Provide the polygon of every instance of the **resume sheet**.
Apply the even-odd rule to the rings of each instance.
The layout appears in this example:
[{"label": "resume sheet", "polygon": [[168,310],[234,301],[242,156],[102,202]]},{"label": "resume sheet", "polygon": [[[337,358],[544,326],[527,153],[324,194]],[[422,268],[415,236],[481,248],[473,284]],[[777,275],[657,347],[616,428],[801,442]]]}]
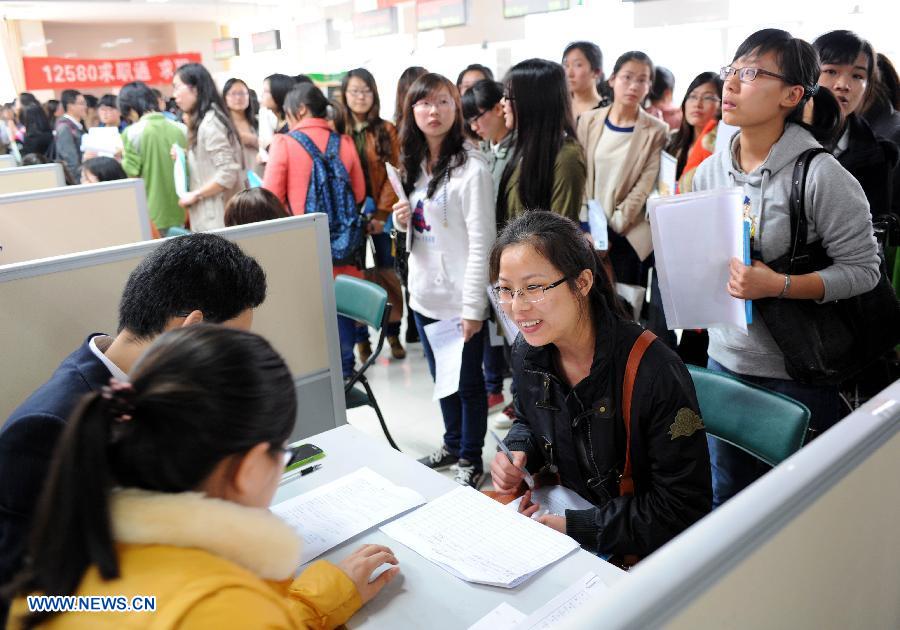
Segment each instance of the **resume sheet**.
[{"label": "resume sheet", "polygon": [[415,511],[381,527],[381,531],[464,581],[509,588],[513,588],[521,584],[541,569],[558,560],[579,547],[578,543],[570,537],[517,513],[470,487],[460,487],[434,500]]},{"label": "resume sheet", "polygon": [[436,321],[423,327],[434,355],[435,365],[435,381],[432,400],[436,401],[458,392],[464,344],[461,318],[457,317],[452,319]]},{"label": "resume sheet", "polygon": [[364,467],[341,478],[273,506],[270,510],[291,525],[304,540],[300,564],[305,564],[330,549],[363,532],[401,513],[425,503],[425,498],[414,490],[396,485],[370,469]]}]

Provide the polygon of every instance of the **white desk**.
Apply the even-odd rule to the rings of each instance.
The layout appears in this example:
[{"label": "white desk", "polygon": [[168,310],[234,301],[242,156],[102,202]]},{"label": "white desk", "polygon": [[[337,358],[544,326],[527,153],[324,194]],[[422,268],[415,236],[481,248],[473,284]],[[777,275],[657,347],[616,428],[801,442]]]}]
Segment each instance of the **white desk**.
[{"label": "white desk", "polygon": [[[620,569],[580,549],[542,571],[517,589],[507,589],[464,582],[373,528],[318,558],[338,562],[363,543],[380,544],[391,547],[400,562],[401,574],[347,623],[348,628],[402,628],[427,627],[434,630],[447,629],[458,630],[466,628],[504,601],[526,614],[533,612],[588,571],[594,571],[610,586],[626,574]],[[287,482],[278,489],[272,504],[280,502],[343,476],[365,465],[395,483],[412,488],[431,500],[457,487],[453,481],[421,465],[413,459],[371,439],[350,425],[345,425],[314,436],[306,440],[327,452],[321,469],[304,477]],[[478,536],[477,524],[473,524],[472,535]]]}]

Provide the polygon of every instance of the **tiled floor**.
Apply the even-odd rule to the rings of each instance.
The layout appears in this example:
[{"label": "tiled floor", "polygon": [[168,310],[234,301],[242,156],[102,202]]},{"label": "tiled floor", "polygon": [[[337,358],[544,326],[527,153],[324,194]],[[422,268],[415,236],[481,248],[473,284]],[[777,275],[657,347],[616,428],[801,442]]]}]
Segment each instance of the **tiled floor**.
[{"label": "tiled floor", "polygon": [[[415,458],[423,457],[440,445],[443,433],[443,424],[439,404],[431,399],[433,386],[421,343],[405,345],[408,356],[403,360],[390,360],[390,350],[386,342],[384,348],[376,363],[369,368],[367,376],[393,438],[402,451]],[[371,406],[348,410],[347,417],[350,424],[378,440],[387,443],[375,413]],[[496,444],[488,433],[483,451],[484,465],[487,472],[496,451]],[[489,416],[488,425],[493,429],[493,419],[503,414],[498,411]],[[489,474],[480,489],[491,489]],[[509,379],[505,384],[505,395],[509,400]],[[446,476],[453,477],[452,471],[443,471]],[[506,431],[495,430],[500,436],[504,436]]]}]

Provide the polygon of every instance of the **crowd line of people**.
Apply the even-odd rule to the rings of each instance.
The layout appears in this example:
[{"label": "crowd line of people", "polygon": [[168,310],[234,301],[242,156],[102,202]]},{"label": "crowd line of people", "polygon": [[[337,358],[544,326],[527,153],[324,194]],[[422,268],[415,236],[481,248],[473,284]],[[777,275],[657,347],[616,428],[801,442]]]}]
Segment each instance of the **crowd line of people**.
[{"label": "crowd line of people", "polygon": [[[667,329],[658,290],[646,201],[657,190],[662,152],[676,159],[676,194],[742,186],[753,262],[732,261],[727,291],[737,299],[829,302],[868,293],[891,268],[900,194],[900,84],[890,61],[852,31],[831,31],[808,43],[782,30],[766,28],[749,36],[721,69],[705,68],[690,81],[679,108],[672,101],[676,78],[641,51],[624,52],[605,75],[601,50],[592,42],[572,42],[558,62],[535,58],[518,62],[498,82],[489,68],[473,63],[452,80],[416,65],[399,78],[393,122],[383,117],[376,78],[363,67],[347,72],[334,99],[303,75],[270,74],[259,96],[242,79],[230,79],[220,90],[201,63],[176,69],[171,103],[146,84],[135,82],[96,102],[71,89],[44,106],[26,93],[3,111],[0,142],[17,143],[29,164],[59,159],[83,184],[127,177],[144,178],[151,219],[160,236],[186,226],[195,232],[313,212],[328,214],[334,273],[367,278],[384,286],[394,306],[386,333],[394,360],[406,357],[405,344],[421,342],[432,378],[438,368],[425,326],[458,318],[464,342],[458,392],[440,400],[444,439],[421,463],[434,469],[454,468],[456,482],[479,489],[484,480],[483,451],[489,411],[501,409],[511,458],[498,453],[489,470],[497,493],[521,493],[526,473],[573,489],[595,507],[539,518],[604,558],[643,558],[756,480],[769,468],[743,451],[706,434],[686,362],[728,373],[798,400],[811,409],[810,440],[845,416],[838,385],[796,381],[786,372],[785,353],[758,315],[744,335],[721,327],[675,335]],[[249,614],[281,627],[337,627],[396,575],[396,567],[369,584],[373,568],[398,561],[387,547],[365,546],[338,567],[319,561],[292,582],[297,557],[288,533],[265,509],[273,495],[296,406],[290,374],[269,343],[251,333],[199,322],[249,329],[253,309],[265,300],[265,280],[256,262],[219,236],[194,234],[162,243],[133,273],[123,295],[118,335],[90,337],[10,418],[0,435],[0,583],[8,583],[15,627],[66,626],[67,615],[27,613],[23,595],[92,593],[113,582],[116,592],[159,592],[164,607],[180,608],[179,624],[214,624]],[[821,242],[830,263],[812,273],[784,274],[770,266],[790,248],[792,172],[799,156],[821,146],[827,150],[810,160],[804,201],[810,242]],[[369,330],[338,317],[343,375],[370,356]],[[95,120],[121,130],[122,149],[112,157],[81,154],[80,137]],[[233,519],[233,540],[204,540],[191,520],[201,510],[209,521]],[[189,192],[179,197],[171,174],[176,147],[185,150]],[[490,326],[502,332],[500,316],[511,318],[521,333],[513,344],[492,345]],[[865,373],[868,387],[886,386],[897,357]],[[589,231],[588,212],[595,205],[608,218],[605,239]],[[623,295],[650,284],[651,300],[636,309]],[[715,153],[720,119],[739,130]],[[255,561],[234,552],[236,546],[260,537]],[[204,592],[184,592],[189,581],[214,572]],[[165,526],[137,528],[144,513],[164,515]],[[538,509],[527,491],[519,509],[529,515]],[[393,187],[386,164],[399,169],[401,191]],[[511,403],[503,393],[504,378],[512,375]],[[632,383],[625,374],[634,359],[639,367]]]}]

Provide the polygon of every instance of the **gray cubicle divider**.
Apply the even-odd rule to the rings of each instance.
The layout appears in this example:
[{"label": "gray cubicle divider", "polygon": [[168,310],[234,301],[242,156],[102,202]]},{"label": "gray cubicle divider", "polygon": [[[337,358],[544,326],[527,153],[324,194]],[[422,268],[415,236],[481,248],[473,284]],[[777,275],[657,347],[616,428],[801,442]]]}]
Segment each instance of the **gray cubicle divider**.
[{"label": "gray cubicle divider", "polygon": [[603,596],[572,615],[560,628],[763,628],[819,629],[824,628],[900,628],[900,381],[896,382],[845,419],[637,566]]},{"label": "gray cubicle divider", "polygon": [[13,168],[17,166],[17,162],[14,156],[10,154],[2,154],[0,157],[0,170],[9,168]]},{"label": "gray cubicle divider", "polygon": [[9,264],[98,249],[150,239],[152,235],[143,179],[126,179],[101,183],[48,189],[0,195],[0,266]]},{"label": "gray cubicle divider", "polygon": [[[286,360],[294,376],[299,399],[298,420],[291,439],[301,439],[346,423],[327,218],[319,213],[218,230],[220,235],[235,242],[249,255],[254,256],[265,270],[268,287],[266,302],[255,311],[252,329],[267,338]],[[144,257],[163,241],[156,240],[0,267],[0,348],[4,348],[0,371],[0,424],[4,423],[13,409],[51,375],[61,361],[93,332],[115,333],[119,300],[128,275]]]},{"label": "gray cubicle divider", "polygon": [[40,190],[66,186],[62,165],[57,163],[46,164],[0,169],[0,195]]}]

